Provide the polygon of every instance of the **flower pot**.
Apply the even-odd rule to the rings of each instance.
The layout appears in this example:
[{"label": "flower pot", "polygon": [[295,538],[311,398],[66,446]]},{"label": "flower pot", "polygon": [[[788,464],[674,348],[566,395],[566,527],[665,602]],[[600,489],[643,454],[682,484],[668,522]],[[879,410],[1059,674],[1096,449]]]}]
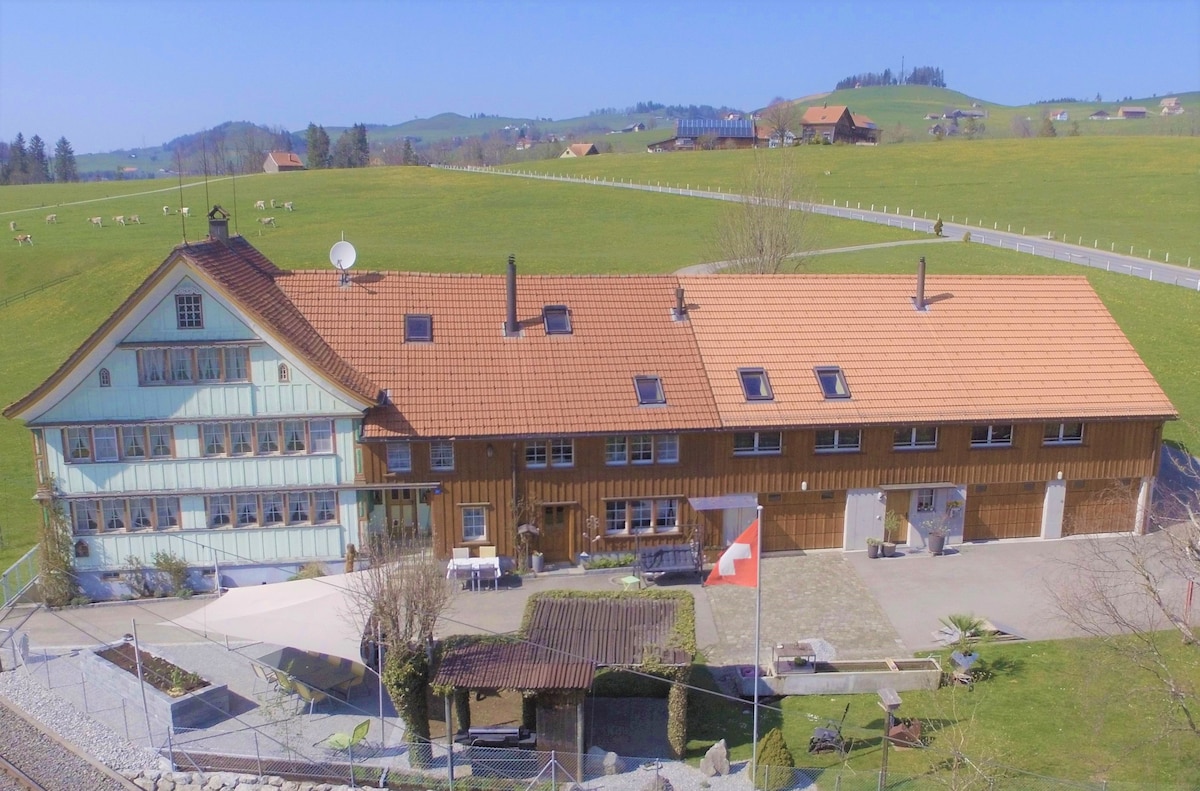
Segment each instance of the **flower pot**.
[{"label": "flower pot", "polygon": [[897,544],[894,542],[885,541],[882,545],[882,553],[883,557],[894,557],[896,554],[896,550]]},{"label": "flower pot", "polygon": [[880,553],[880,545],[872,543],[867,545],[868,558],[874,559],[879,557]]},{"label": "flower pot", "polygon": [[932,534],[928,536],[928,549],[930,554],[937,555],[943,554],[945,548],[946,538],[946,534]]},{"label": "flower pot", "polygon": [[541,573],[544,569],[544,556],[540,553],[534,553],[531,558],[531,568],[534,573]]}]

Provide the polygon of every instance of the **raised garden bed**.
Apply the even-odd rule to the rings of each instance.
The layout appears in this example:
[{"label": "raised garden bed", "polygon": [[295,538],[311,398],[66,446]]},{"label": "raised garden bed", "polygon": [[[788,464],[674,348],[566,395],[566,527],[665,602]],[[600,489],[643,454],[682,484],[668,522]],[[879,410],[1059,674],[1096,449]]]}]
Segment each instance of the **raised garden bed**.
[{"label": "raised garden bed", "polygon": [[[175,727],[199,727],[228,716],[228,691],[226,685],[216,685],[191,672],[147,651],[141,650],[142,676],[145,681],[146,704],[151,716]],[[127,699],[140,703],[142,689],[138,681],[137,659],[133,645],[123,643],[87,652],[82,657],[97,678]]]}]

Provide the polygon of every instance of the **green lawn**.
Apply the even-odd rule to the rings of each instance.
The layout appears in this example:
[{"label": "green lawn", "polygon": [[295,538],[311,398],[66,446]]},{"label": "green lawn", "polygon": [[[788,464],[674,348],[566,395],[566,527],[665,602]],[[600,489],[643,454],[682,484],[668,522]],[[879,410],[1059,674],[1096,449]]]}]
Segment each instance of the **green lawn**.
[{"label": "green lawn", "polygon": [[1130,251],[1162,261],[1169,252],[1171,263],[1200,263],[1200,138],[1190,137],[1077,138],[953,141],[927,146],[805,146],[790,150],[694,152],[614,155],[521,164],[519,169],[597,177],[632,179],[642,183],[680,185],[737,191],[744,184],[743,174],[754,157],[792,155],[801,174],[808,180],[818,201],[893,210],[971,223],[1043,236],[1050,232],[1092,246]]},{"label": "green lawn", "polygon": [[[890,750],[889,780],[925,775],[955,749],[977,762],[991,762],[1046,776],[1077,781],[1110,781],[1131,789],[1159,782],[1182,788],[1200,785],[1200,738],[1167,727],[1164,713],[1153,704],[1148,679],[1087,639],[984,645],[980,654],[997,668],[996,676],[972,688],[944,687],[936,691],[903,692],[898,716],[921,719],[929,750]],[[875,694],[848,696],[798,696],[771,703],[783,712],[760,708],[760,734],[780,724],[798,767],[823,767],[830,775],[843,774],[845,787],[859,787],[853,780],[876,773],[880,767],[884,719]],[[698,759],[712,742],[724,737],[735,761],[751,757],[751,706],[694,693],[689,703],[689,758]],[[850,704],[843,733],[853,741],[844,765],[834,754],[808,755],[807,748],[814,726],[841,719],[846,703]],[[1195,648],[1182,646],[1176,633],[1162,633],[1162,642],[1184,667],[1182,678],[1194,688],[1200,687],[1200,663]],[[698,686],[714,688],[706,669],[693,675]],[[999,788],[1042,788],[1029,779]],[[832,777],[826,776],[821,787],[834,788]]]}]

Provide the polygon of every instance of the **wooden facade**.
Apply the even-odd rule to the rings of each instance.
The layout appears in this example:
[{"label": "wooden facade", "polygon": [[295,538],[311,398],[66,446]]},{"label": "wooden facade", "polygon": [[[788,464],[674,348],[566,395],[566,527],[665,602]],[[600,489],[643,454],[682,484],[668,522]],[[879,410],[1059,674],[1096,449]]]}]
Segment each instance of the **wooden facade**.
[{"label": "wooden facade", "polygon": [[[1151,421],[1087,422],[1082,445],[1043,445],[1043,423],[1016,424],[1011,447],[972,448],[970,425],[940,425],[936,450],[900,450],[893,448],[894,426],[863,428],[859,451],[823,453],[814,450],[815,429],[784,431],[782,451],[776,455],[734,456],[732,432],[700,432],[679,434],[679,462],[613,466],[605,463],[605,436],[574,437],[573,463],[568,467],[525,468],[523,440],[461,440],[454,443],[455,468],[451,473],[431,470],[428,442],[411,442],[411,472],[388,473],[385,442],[363,442],[363,485],[368,488],[403,489],[428,501],[436,552],[445,557],[457,546],[495,546],[501,555],[517,554],[514,498],[534,504],[533,513],[522,514],[542,530],[539,547],[551,562],[572,560],[580,553],[632,551],[634,547],[677,542],[700,529],[705,547],[722,547],[722,512],[692,510],[687,498],[752,493],[764,507],[764,550],[773,551],[845,547],[848,491],[888,490],[887,509],[907,515],[910,492],[922,486],[959,486],[965,491],[964,540],[1039,536],[1047,481],[1067,481],[1067,516],[1076,523],[1098,509],[1095,499],[1082,494],[1108,490],[1114,480],[1139,481],[1154,476],[1162,422]],[[607,500],[671,498],[679,500],[678,531],[635,535],[606,533],[604,519]],[[486,506],[486,534],[480,542],[462,539],[462,508]],[[1105,522],[1129,531],[1134,515],[1124,513]]]}]

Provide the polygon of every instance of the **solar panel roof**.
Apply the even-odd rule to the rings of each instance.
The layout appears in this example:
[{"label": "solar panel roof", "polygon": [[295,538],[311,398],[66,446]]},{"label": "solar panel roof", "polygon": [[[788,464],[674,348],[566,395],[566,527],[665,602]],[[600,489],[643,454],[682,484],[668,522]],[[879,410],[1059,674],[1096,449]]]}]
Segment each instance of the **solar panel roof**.
[{"label": "solar panel roof", "polygon": [[754,138],[755,134],[753,121],[747,120],[728,121],[724,120],[692,119],[682,119],[678,121],[677,136],[682,137],[698,137],[704,135],[714,135],[718,137],[735,138]]}]

